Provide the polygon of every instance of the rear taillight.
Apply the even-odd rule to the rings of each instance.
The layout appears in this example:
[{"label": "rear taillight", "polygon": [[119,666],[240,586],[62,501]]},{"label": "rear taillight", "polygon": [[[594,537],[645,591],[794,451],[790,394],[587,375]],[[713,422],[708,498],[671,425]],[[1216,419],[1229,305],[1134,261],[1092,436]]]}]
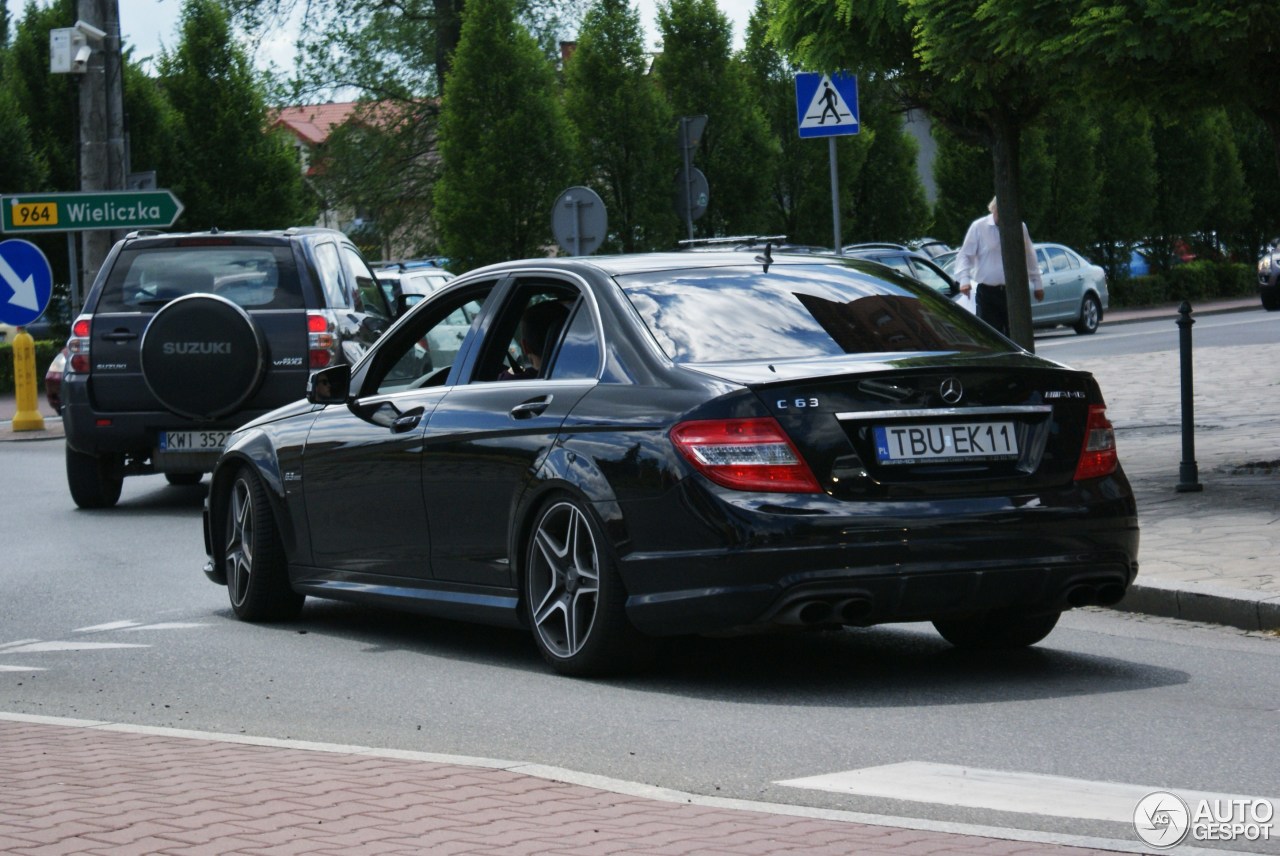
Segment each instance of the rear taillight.
[{"label": "rear taillight", "polygon": [[1106,416],[1105,405],[1089,405],[1088,418],[1083,446],[1074,478],[1080,480],[1102,477],[1114,472],[1118,465],[1118,458],[1113,428]]},{"label": "rear taillight", "polygon": [[67,342],[67,348],[69,356],[69,368],[71,372],[80,373],[88,373],[90,369],[91,316],[84,315],[77,318],[71,327],[71,335]]},{"label": "rear taillight", "polygon": [[717,484],[738,490],[796,493],[814,493],[822,491],[819,484],[777,421],[771,418],[693,421],[681,423],[672,429],[670,436],[677,449],[698,471]]},{"label": "rear taillight", "polygon": [[335,325],[327,312],[313,311],[307,313],[309,365],[312,370],[328,367],[338,362],[338,336],[334,333]]}]

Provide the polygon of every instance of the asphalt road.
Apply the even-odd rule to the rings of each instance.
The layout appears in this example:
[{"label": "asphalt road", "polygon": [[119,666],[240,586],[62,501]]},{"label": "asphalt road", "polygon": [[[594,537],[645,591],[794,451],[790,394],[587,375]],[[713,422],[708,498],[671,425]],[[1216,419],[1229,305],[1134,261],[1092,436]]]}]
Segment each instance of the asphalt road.
[{"label": "asphalt road", "polygon": [[861,795],[779,782],[911,762],[952,766],[998,779],[1018,773],[1100,782],[1250,796],[1280,797],[1280,638],[1094,610],[1069,614],[1045,643],[1032,650],[994,657],[960,654],[924,626],[896,626],[822,635],[682,641],[672,647],[658,672],[626,681],[588,682],[555,677],[544,666],[524,633],[407,616],[349,605],[310,601],[299,623],[256,627],[233,619],[223,590],[202,577],[201,488],[169,488],[161,477],[127,478],[120,507],[100,512],[75,511],[63,481],[61,442],[0,443],[5,560],[0,566],[0,710],[529,761],[696,793],[1133,841],[1128,823],[1080,816],[1023,783],[1010,800],[968,806],[875,788]]}]

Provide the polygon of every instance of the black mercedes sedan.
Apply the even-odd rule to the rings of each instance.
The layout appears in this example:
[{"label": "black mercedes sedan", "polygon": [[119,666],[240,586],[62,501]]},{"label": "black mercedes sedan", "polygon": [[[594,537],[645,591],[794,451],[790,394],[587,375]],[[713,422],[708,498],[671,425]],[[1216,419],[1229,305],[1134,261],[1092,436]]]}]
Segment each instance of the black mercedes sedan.
[{"label": "black mercedes sedan", "polygon": [[235,614],[246,621],[293,620],[308,596],[383,605],[428,615],[528,627],[547,662],[564,675],[598,675],[643,665],[662,637],[929,621],[954,646],[992,648],[1030,646],[1047,636],[1065,608],[1118,602],[1137,573],[1138,526],[1134,496],[1120,465],[1103,397],[1092,376],[1026,352],[932,289],[873,263],[836,257],[762,251],[519,260],[471,271],[412,308],[355,364],[314,372],[305,398],[235,430],[217,462],[205,508],[206,575],[227,587]]}]

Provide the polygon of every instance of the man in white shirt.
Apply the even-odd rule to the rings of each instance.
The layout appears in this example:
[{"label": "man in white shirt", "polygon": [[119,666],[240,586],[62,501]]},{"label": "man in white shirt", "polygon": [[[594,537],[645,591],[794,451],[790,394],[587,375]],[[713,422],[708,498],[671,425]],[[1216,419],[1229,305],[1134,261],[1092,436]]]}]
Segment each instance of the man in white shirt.
[{"label": "man in white shirt", "polygon": [[[1010,335],[1003,263],[998,225],[996,198],[988,204],[990,214],[973,221],[956,256],[955,277],[960,286],[961,292],[974,298],[978,316],[1005,335]],[[1042,301],[1044,297],[1043,283],[1028,231],[1024,223],[1022,228],[1029,283],[1036,301]]]}]

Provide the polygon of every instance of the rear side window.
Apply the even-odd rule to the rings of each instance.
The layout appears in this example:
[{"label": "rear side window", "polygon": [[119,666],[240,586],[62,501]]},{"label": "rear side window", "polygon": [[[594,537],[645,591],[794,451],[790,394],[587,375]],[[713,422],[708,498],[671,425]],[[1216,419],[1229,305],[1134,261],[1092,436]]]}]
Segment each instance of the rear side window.
[{"label": "rear side window", "polygon": [[847,354],[1008,350],[1008,343],[981,322],[943,296],[920,284],[876,279],[837,264],[773,266],[766,274],[760,267],[684,270],[618,277],[621,287],[671,360],[688,363],[837,356]]},{"label": "rear side window", "polygon": [[375,276],[353,247],[343,246],[343,253],[349,274],[355,282],[357,301],[357,308],[366,313],[389,320],[392,316],[388,303]]},{"label": "rear side window", "polygon": [[220,295],[246,309],[289,309],[302,307],[303,303],[292,251],[286,246],[228,245],[124,248],[112,268],[98,302],[96,311],[121,312],[153,312],[175,298],[194,293],[210,293]]},{"label": "rear side window", "polygon": [[315,245],[314,255],[317,271],[325,295],[326,303],[329,308],[350,308],[352,304],[351,298],[347,290],[340,257],[334,244],[328,242]]}]

